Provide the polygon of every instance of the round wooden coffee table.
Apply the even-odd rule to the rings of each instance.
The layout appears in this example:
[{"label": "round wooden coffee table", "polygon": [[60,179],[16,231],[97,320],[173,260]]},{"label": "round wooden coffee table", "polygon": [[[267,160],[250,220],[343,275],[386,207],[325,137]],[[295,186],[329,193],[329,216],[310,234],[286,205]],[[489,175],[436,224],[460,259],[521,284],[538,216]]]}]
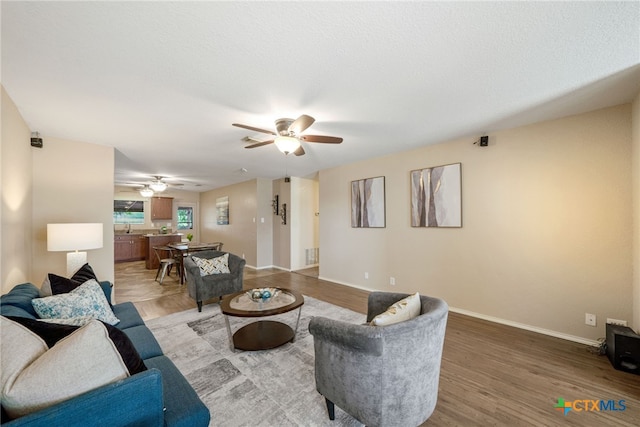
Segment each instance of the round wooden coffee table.
[{"label": "round wooden coffee table", "polygon": [[[265,302],[251,300],[250,293],[254,290],[247,290],[232,294],[223,298],[220,305],[225,321],[230,343],[231,351],[237,349],[250,351],[272,349],[289,342],[294,342],[300,318],[301,308],[304,303],[304,295],[289,289],[277,288],[276,295]],[[289,312],[299,308],[295,329],[284,323],[270,320],[261,320],[247,324],[232,334],[229,317],[261,317],[272,316]]]}]

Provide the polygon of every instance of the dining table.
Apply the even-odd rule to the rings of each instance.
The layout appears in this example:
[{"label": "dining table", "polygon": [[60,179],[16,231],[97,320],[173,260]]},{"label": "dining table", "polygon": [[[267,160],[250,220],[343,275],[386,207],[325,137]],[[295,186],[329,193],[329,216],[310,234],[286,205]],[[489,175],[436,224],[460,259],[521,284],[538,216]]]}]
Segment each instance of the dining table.
[{"label": "dining table", "polygon": [[211,250],[222,250],[223,243],[221,242],[204,243],[192,242],[175,242],[167,245],[168,247],[172,248],[174,258],[178,265],[180,277],[180,283],[184,284],[185,273],[186,273],[184,266],[184,257],[200,251]]}]

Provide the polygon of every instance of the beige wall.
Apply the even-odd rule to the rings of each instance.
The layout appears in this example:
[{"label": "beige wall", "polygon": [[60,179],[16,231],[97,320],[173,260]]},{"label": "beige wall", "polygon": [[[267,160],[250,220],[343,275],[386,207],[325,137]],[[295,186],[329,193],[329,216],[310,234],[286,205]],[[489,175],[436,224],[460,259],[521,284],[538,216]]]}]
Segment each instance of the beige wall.
[{"label": "beige wall", "polygon": [[31,258],[32,239],[31,226],[32,204],[32,150],[39,150],[30,146],[30,131],[10,97],[2,86],[1,91],[1,127],[0,164],[2,207],[0,214],[1,225],[0,234],[1,249],[0,262],[0,276],[2,293],[8,292],[14,285],[29,281],[32,263]]},{"label": "beige wall", "polygon": [[[202,242],[210,242],[221,241],[224,245],[223,250],[245,257],[248,266],[255,266],[257,262],[257,180],[251,180],[245,182],[205,192],[200,194],[200,230]],[[217,225],[216,199],[225,196],[229,196],[229,225]]]},{"label": "beige wall", "polygon": [[[419,292],[444,298],[453,309],[573,339],[595,340],[603,336],[606,317],[630,320],[632,316],[631,161],[631,105],[625,105],[580,115],[490,134],[489,147],[473,145],[475,136],[320,172],[320,245],[322,252],[320,275],[325,279],[374,290]],[[415,169],[462,162],[462,191],[463,227],[458,229],[410,228],[409,172]],[[375,176],[386,176],[386,229],[357,229],[349,227],[350,181]],[[585,312],[597,314],[598,326],[594,328],[584,324]],[[390,276],[395,277],[396,286],[389,286]]]},{"label": "beige wall", "polygon": [[100,280],[114,281],[113,214],[114,180],[114,148],[87,143],[50,138],[44,135],[44,148],[33,151],[33,212],[31,225],[33,234],[33,262],[31,282],[39,286],[48,272],[66,276],[66,252],[47,252],[46,227],[48,223],[85,222],[96,222],[104,224],[104,248],[87,251],[88,260]]},{"label": "beige wall", "polygon": [[632,142],[633,193],[633,313],[633,327],[637,333],[640,333],[640,92],[634,100],[632,110]]}]

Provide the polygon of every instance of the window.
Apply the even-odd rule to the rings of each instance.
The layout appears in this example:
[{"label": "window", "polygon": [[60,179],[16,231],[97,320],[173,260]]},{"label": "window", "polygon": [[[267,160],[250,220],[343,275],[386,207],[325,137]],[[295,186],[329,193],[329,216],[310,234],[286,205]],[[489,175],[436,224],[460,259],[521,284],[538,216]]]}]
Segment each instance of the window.
[{"label": "window", "polygon": [[193,229],[193,207],[178,207],[177,212],[177,230],[188,230]]},{"label": "window", "polygon": [[114,210],[113,212],[114,224],[144,224],[144,201],[118,200],[114,200]]}]

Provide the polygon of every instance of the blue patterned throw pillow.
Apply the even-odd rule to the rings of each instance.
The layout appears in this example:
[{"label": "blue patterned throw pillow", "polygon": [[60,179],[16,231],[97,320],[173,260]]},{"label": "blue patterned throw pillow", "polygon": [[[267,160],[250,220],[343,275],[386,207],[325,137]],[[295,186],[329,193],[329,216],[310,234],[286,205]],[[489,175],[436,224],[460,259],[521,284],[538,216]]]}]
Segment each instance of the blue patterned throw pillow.
[{"label": "blue patterned throw pillow", "polygon": [[45,319],[67,319],[89,316],[111,325],[117,324],[119,320],[113,313],[102,289],[96,280],[91,279],[68,293],[33,299],[32,304],[34,309],[40,318]]}]

